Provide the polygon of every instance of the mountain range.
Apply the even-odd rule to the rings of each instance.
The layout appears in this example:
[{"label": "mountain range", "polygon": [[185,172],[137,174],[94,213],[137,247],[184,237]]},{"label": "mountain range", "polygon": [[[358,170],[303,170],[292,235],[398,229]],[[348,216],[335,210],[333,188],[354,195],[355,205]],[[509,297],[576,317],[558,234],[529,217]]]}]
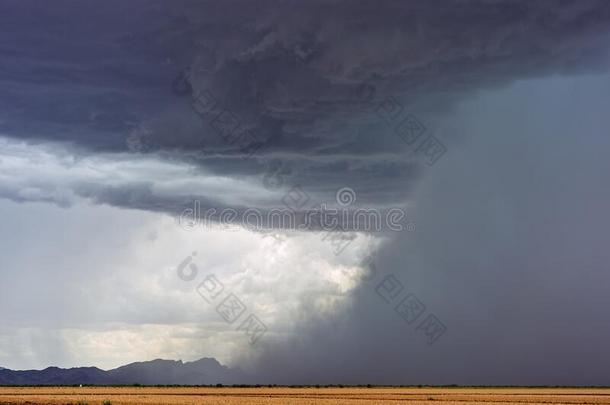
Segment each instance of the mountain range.
[{"label": "mountain range", "polygon": [[0,367],[0,385],[74,385],[78,384],[93,385],[131,385],[135,384],[148,385],[195,385],[232,384],[246,384],[252,380],[249,375],[237,368],[230,368],[221,364],[215,358],[203,358],[197,361],[189,362],[157,359],[152,361],[131,363],[111,370],[103,370],[96,367],[81,367],[65,369],[54,367],[49,367],[42,370],[30,370],[16,371]]}]

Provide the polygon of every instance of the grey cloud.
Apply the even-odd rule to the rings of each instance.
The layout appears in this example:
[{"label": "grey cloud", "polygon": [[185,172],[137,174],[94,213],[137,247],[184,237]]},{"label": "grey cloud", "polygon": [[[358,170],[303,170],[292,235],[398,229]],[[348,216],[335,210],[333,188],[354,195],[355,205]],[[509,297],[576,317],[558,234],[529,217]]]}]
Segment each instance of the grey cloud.
[{"label": "grey cloud", "polygon": [[[68,142],[93,151],[124,151],[134,140],[144,153],[172,152],[172,158],[193,162],[213,172],[238,177],[262,177],[271,159],[278,159],[291,168],[289,182],[331,200],[335,190],[348,185],[358,191],[361,200],[370,204],[399,203],[407,198],[418,175],[421,162],[412,159],[409,148],[372,109],[374,105],[363,94],[363,82],[373,90],[377,102],[391,95],[423,122],[428,132],[451,144],[456,135],[439,129],[437,124],[447,109],[465,92],[507,84],[516,79],[545,75],[606,69],[609,5],[602,1],[498,2],[494,1],[446,2],[293,2],[289,1],[243,2],[142,2],[56,2],[52,6],[35,2],[4,2],[2,7],[4,69],[2,76],[6,91],[1,99],[0,130],[8,136]],[[244,149],[227,143],[208,125],[214,117],[210,113],[201,118],[191,110],[192,98],[208,89],[223,107],[231,110],[243,128],[250,128],[263,145],[253,159],[240,159]],[[172,92],[172,83],[186,69],[191,92]],[[116,196],[105,199],[121,205],[142,207],[137,198]],[[160,200],[146,204],[171,212],[173,203]]]},{"label": "grey cloud", "polygon": [[[606,129],[610,123],[606,113],[608,75],[587,78],[534,80],[461,102],[453,116],[457,126],[468,130],[472,137],[448,159],[447,166],[436,167],[417,190],[413,214],[418,226],[416,233],[395,235],[373,255],[378,273],[371,281],[365,281],[336,316],[322,319],[305,308],[297,337],[283,342],[270,342],[261,356],[248,359],[265,381],[321,383],[456,384],[467,385],[607,385],[608,367],[607,341],[610,333],[607,323],[608,250],[604,247],[609,222],[605,208],[610,200],[605,174],[608,170]],[[394,274],[403,284],[406,291],[416,294],[426,306],[426,313],[436,314],[448,329],[431,347],[416,329],[421,319],[408,326],[394,311],[397,300],[388,305],[374,290],[385,275]]]},{"label": "grey cloud", "polygon": [[[448,327],[447,335],[429,347],[412,327],[407,327],[374,292],[375,282],[364,283],[334,316],[316,314],[311,300],[302,300],[297,337],[261,343],[264,351],[243,356],[264,382],[319,383],[607,384],[607,284],[607,164],[607,77],[581,78],[576,75],[607,73],[610,5],[607,1],[373,1],[151,2],[63,2],[6,1],[0,4],[1,61],[0,130],[3,136],[27,140],[33,151],[40,143],[59,142],[75,157],[71,173],[31,169],[2,161],[2,196],[17,201],[69,201],[75,195],[103,204],[176,214],[199,199],[205,207],[272,207],[292,185],[300,184],[313,198],[313,203],[332,201],[337,188],[351,186],[364,206],[385,207],[412,202],[418,232],[395,236],[375,255],[379,269],[397,275]],[[372,111],[375,104],[367,101],[366,90],[374,90],[376,102],[392,95],[450,149],[432,171],[413,155],[391,127]],[[210,126],[214,113],[195,114],[192,101],[206,89],[263,143],[257,154],[245,159],[243,146],[226,143]],[[285,166],[279,189],[264,190],[265,175],[279,163]],[[86,159],[94,159],[117,176],[86,177]],[[147,160],[150,166],[115,165],[122,160]],[[174,80],[184,73],[189,83],[176,91]],[[223,179],[222,184],[209,184],[209,174]],[[159,173],[173,173],[165,183]],[[574,93],[565,89],[574,80]]]}]

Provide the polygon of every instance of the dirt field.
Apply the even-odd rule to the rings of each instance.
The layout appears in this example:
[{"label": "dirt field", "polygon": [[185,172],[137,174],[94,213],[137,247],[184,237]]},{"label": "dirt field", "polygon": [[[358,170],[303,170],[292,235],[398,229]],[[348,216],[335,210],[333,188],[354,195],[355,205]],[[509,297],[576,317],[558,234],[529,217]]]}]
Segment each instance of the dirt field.
[{"label": "dirt field", "polygon": [[498,388],[364,388],[158,388],[140,387],[118,388],[113,387],[79,388],[51,387],[47,388],[0,387],[0,404],[101,404],[108,400],[112,405],[129,404],[273,404],[364,404],[397,403],[420,404],[434,402],[441,402],[445,405],[456,404],[460,405],[493,403],[510,404],[610,404],[610,389],[580,389],[568,388],[556,389]]}]

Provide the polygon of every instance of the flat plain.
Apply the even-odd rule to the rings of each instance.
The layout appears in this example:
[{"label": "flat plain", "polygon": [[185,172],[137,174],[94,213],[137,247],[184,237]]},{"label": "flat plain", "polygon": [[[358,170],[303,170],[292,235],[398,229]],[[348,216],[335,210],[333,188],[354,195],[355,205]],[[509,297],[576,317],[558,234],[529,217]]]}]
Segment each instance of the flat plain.
[{"label": "flat plain", "polygon": [[336,404],[345,405],[400,404],[421,404],[441,401],[442,405],[493,404],[610,404],[610,388],[421,388],[391,387],[303,388],[271,387],[273,388],[194,387],[0,387],[0,404],[46,404],[86,404],[90,405],[108,403],[113,405],[132,404],[227,404],[231,405],[268,404]]}]

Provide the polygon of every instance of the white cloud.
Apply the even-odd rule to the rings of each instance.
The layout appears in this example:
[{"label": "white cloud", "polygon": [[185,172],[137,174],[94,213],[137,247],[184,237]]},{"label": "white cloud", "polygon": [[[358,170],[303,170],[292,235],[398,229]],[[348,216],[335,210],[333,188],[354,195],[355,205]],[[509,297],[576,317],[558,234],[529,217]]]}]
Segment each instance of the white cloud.
[{"label": "white cloud", "polygon": [[[189,360],[211,355],[228,364],[242,353],[258,348],[249,345],[244,334],[235,330],[238,322],[232,325],[225,323],[212,305],[201,298],[195,288],[207,274],[215,274],[228,291],[234,292],[247,307],[247,313],[255,313],[269,328],[264,339],[286,338],[313,307],[320,316],[334,312],[357,284],[360,270],[357,264],[379,240],[360,234],[339,257],[321,234],[286,232],[275,236],[246,230],[198,229],[189,232],[179,227],[174,219],[163,214],[76,203],[71,208],[63,209],[47,203],[16,203],[4,200],[0,202],[0,214],[7,219],[0,232],[2,264],[0,268],[0,318],[4,319],[0,333],[0,366],[12,368],[41,368],[49,365],[72,366],[89,364],[109,368],[133,361],[140,361],[158,357]],[[198,269],[198,276],[191,282],[181,281],[176,272],[177,265],[193,251],[197,251],[194,262]]]},{"label": "white cloud", "polygon": [[170,159],[162,159],[155,155],[111,154],[81,155],[60,144],[31,144],[0,137],[0,196],[17,201],[34,201],[51,202],[64,207],[83,199],[96,202],[155,210],[168,210],[171,204],[158,204],[163,201],[184,202],[185,198],[195,196],[215,203],[218,207],[235,206],[268,205],[279,202],[283,194],[265,190],[261,182],[255,182],[247,178],[238,178],[213,174],[196,166]]}]

